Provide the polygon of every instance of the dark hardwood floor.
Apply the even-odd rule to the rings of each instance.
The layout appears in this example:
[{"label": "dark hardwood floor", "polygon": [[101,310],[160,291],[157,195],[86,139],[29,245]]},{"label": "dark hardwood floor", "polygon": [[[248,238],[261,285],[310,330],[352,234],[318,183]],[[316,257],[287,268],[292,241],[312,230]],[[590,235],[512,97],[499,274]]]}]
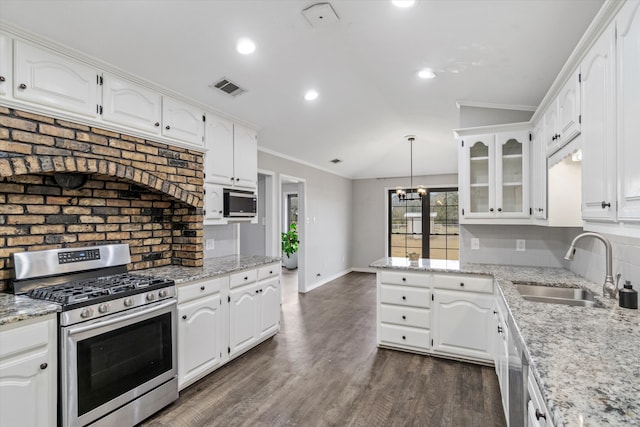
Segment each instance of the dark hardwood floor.
[{"label": "dark hardwood floor", "polygon": [[146,426],[458,426],[505,426],[496,376],[492,368],[377,348],[375,321],[375,274],[351,273],[307,294],[297,294],[296,288],[284,280],[281,330],[279,334],[181,392],[179,400],[142,424]]}]

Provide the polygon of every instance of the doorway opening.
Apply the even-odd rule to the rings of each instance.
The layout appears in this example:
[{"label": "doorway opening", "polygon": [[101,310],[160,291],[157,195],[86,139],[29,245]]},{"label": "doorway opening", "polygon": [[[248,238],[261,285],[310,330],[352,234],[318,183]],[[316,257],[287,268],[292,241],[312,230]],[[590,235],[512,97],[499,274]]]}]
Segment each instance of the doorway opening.
[{"label": "doorway opening", "polygon": [[305,197],[306,183],[304,179],[286,175],[280,175],[281,213],[280,219],[281,233],[290,230],[291,225],[294,224],[298,237],[299,242],[297,253],[293,254],[288,258],[285,254],[281,254],[284,268],[282,273],[283,281],[283,298],[288,290],[297,293],[302,293],[306,292],[306,287],[305,266],[306,268],[305,255],[306,240],[305,231]]}]

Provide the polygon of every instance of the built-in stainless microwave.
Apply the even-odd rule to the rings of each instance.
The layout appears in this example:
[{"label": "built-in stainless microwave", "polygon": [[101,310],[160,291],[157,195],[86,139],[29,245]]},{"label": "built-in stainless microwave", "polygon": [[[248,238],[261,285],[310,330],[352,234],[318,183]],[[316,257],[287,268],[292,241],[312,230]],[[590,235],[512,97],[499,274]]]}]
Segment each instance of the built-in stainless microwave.
[{"label": "built-in stainless microwave", "polygon": [[229,218],[249,218],[256,217],[257,213],[257,197],[255,193],[248,191],[225,189],[223,193],[224,207],[224,217]]}]

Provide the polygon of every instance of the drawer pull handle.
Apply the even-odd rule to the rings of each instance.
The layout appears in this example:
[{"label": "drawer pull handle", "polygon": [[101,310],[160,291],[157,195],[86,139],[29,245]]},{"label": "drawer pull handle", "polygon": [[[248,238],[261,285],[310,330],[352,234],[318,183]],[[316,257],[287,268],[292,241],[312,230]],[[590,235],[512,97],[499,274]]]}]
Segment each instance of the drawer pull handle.
[{"label": "drawer pull handle", "polygon": [[404,314],[402,317],[403,320],[406,320],[406,316]]},{"label": "drawer pull handle", "polygon": [[402,336],[402,339],[405,340],[406,340],[406,336]]},{"label": "drawer pull handle", "polygon": [[40,364],[40,369],[43,370],[47,368],[48,366],[48,364],[47,363],[44,363]]},{"label": "drawer pull handle", "polygon": [[461,287],[464,287],[464,283],[462,281],[460,284]]},{"label": "drawer pull handle", "polygon": [[544,418],[546,421],[546,414],[541,412],[540,412],[538,408],[536,408],[535,415],[537,420],[540,420],[540,418]]},{"label": "drawer pull handle", "polygon": [[402,296],[402,300],[406,300],[406,296]]},{"label": "drawer pull handle", "polygon": [[205,289],[205,286],[201,286],[200,289],[202,291],[206,290]]}]

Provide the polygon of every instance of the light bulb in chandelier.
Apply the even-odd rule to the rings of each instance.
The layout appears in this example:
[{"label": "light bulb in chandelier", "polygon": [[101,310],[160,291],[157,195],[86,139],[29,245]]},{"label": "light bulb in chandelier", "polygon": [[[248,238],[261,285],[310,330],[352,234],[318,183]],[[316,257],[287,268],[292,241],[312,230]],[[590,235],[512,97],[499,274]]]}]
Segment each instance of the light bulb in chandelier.
[{"label": "light bulb in chandelier", "polygon": [[417,192],[420,198],[424,197],[427,193],[427,189],[423,186],[422,185],[418,185],[417,188]]}]

